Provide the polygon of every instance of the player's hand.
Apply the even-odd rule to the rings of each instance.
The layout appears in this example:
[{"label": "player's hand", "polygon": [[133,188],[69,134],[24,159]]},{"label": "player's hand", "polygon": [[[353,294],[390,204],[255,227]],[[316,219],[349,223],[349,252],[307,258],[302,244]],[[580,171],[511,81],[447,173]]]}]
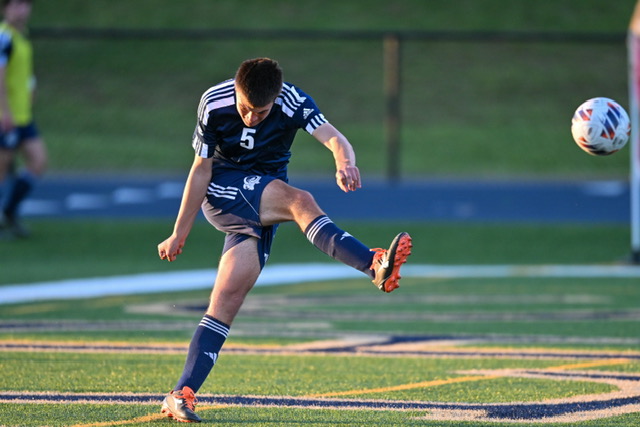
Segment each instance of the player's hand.
[{"label": "player's hand", "polygon": [[10,114],[4,114],[0,120],[0,129],[3,133],[7,133],[11,132],[14,128],[15,126],[12,115]]},{"label": "player's hand", "polygon": [[336,173],[336,178],[338,186],[345,192],[354,191],[357,189],[361,188],[361,182],[359,170],[356,166],[348,165],[343,167],[339,167]]},{"label": "player's hand", "polygon": [[176,236],[173,235],[158,245],[158,254],[161,260],[167,260],[170,262],[176,260],[177,256],[182,253],[182,249],[184,245],[184,241],[179,241]]}]

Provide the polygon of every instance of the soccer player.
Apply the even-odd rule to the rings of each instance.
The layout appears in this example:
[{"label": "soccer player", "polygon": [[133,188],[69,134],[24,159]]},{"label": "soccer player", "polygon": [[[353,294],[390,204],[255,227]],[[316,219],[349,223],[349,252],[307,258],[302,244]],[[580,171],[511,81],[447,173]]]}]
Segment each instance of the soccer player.
[{"label": "soccer player", "polygon": [[256,281],[269,256],[271,245],[278,223],[294,221],[312,244],[330,256],[368,275],[380,290],[390,292],[399,286],[400,268],[410,254],[412,245],[410,235],[404,232],[397,235],[388,249],[371,249],[335,225],[320,208],[311,194],[287,184],[287,165],[291,156],[290,149],[297,129],[304,129],[331,151],[335,160],[337,185],[345,192],[354,191],[362,186],[352,145],[322,114],[311,97],[292,84],[283,82],[282,71],[278,63],[268,58],[256,58],[243,62],[232,79],[213,86],[202,95],[198,110],[198,121],[193,137],[195,156],[186,184],[173,232],[170,237],[158,245],[159,258],[172,262],[180,254],[200,208],[209,222],[226,235],[225,242],[208,308],[192,338],[182,376],[163,402],[162,413],[181,421],[199,422],[201,418],[194,412],[195,394],[208,376],[229,333],[229,329],[246,296]]},{"label": "soccer player", "polygon": [[32,103],[35,86],[32,63],[32,47],[26,36],[26,27],[31,14],[32,0],[2,0],[4,21],[0,25],[0,190],[13,170],[16,154],[24,156],[25,168],[14,177],[8,192],[5,203],[0,214],[0,231],[11,237],[28,237],[28,232],[18,220],[19,206],[29,194],[38,178],[44,173],[47,159],[46,149],[32,116]]}]

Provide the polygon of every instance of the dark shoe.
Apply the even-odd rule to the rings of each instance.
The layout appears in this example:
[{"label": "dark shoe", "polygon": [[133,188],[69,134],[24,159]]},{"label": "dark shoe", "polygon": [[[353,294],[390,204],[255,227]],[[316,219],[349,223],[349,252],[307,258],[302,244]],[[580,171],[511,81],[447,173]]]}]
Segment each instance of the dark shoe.
[{"label": "dark shoe", "polygon": [[193,391],[190,387],[185,386],[182,390],[175,390],[170,392],[164,399],[161,412],[168,417],[181,422],[202,422],[201,418],[194,412],[195,405],[197,404],[197,400]]},{"label": "dark shoe", "polygon": [[370,268],[376,273],[373,282],[381,291],[388,293],[399,287],[400,271],[401,265],[405,263],[408,257],[411,253],[412,243],[412,239],[408,233],[402,232],[395,237],[388,250],[382,249],[371,249],[375,252],[373,262]]}]

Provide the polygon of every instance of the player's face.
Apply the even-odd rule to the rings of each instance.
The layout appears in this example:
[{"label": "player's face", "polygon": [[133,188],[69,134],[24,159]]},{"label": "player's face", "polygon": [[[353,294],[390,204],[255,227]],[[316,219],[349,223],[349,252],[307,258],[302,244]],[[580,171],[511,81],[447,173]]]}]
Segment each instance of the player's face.
[{"label": "player's face", "polygon": [[24,26],[28,20],[30,16],[32,8],[32,5],[30,1],[20,0],[12,0],[5,6],[4,11],[4,16],[7,22],[13,25],[20,27]]},{"label": "player's face", "polygon": [[248,127],[252,127],[256,126],[266,118],[272,109],[273,103],[272,102],[265,106],[253,106],[240,91],[236,91],[236,104],[237,110],[241,117],[244,124]]}]

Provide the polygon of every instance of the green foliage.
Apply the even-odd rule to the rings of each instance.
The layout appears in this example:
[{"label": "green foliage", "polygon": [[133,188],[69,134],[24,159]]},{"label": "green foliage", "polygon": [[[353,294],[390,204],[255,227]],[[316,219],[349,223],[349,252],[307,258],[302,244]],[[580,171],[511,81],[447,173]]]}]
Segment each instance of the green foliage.
[{"label": "green foliage", "polygon": [[382,0],[369,0],[365,3],[355,0],[308,0],[299,3],[286,0],[271,0],[266,4],[259,0],[246,0],[240,3],[233,0],[220,0],[213,2],[206,0],[137,0],[133,3],[127,0],[61,0],[54,2],[43,2],[34,9],[34,25],[51,27],[142,28],[170,29],[174,28],[273,29],[405,29],[517,30],[618,31],[626,31],[635,0],[619,0],[607,3],[597,0],[584,0],[577,4],[574,0],[510,0],[506,2],[502,0],[397,0],[393,2]]},{"label": "green foliage", "polygon": [[[355,1],[250,2],[192,0],[186,1],[62,0],[35,5],[32,28],[109,28],[154,29],[169,37],[160,39],[81,37],[70,38],[34,37],[39,85],[37,117],[50,148],[52,171],[94,171],[181,172],[187,169],[192,153],[190,142],[199,97],[209,86],[232,76],[238,64],[247,57],[272,56],[283,64],[286,79],[297,84],[313,96],[329,120],[347,135],[358,152],[359,166],[366,175],[383,175],[386,169],[384,116],[382,39],[272,39],[256,35],[255,39],[171,37],[173,29],[215,29],[408,30],[561,31],[624,34],[635,2],[628,0],[603,3],[598,0],[576,1],[468,0],[426,2],[417,0],[359,2]],[[571,140],[569,125],[574,109],[587,98],[605,95],[627,104],[627,57],[624,39],[617,43],[442,42],[407,39],[402,44],[402,130],[401,169],[404,176],[443,175],[494,176],[541,175],[626,178],[628,165],[626,151],[604,160],[583,154]],[[331,173],[333,165],[328,153],[318,162],[318,153],[327,151],[302,131],[296,141],[291,169],[295,173]]]}]

